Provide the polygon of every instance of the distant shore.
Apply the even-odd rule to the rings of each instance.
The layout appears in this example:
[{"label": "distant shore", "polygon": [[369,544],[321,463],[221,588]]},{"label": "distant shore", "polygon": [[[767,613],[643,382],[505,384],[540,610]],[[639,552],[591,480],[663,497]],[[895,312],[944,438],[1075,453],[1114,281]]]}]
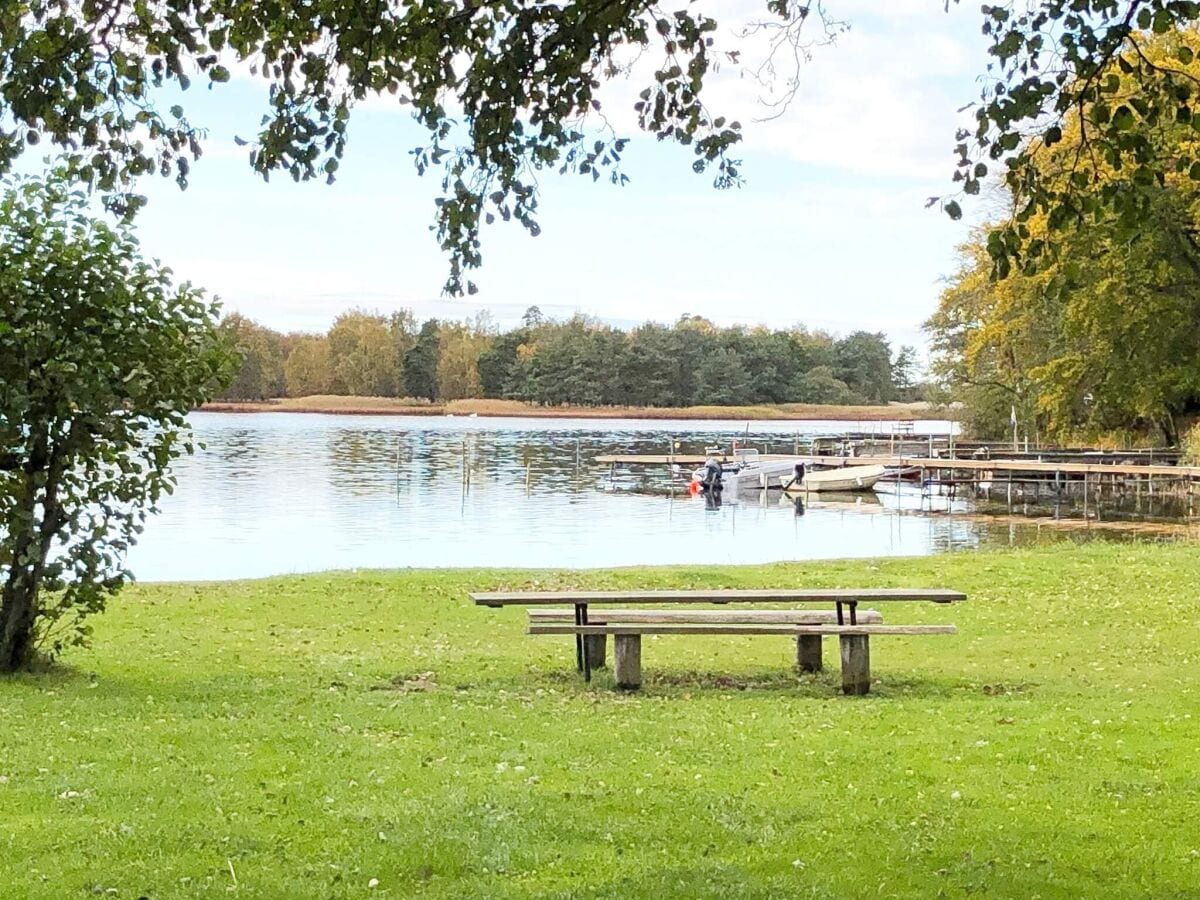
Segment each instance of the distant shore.
[{"label": "distant shore", "polygon": [[920,419],[932,414],[928,404],[918,403],[863,406],[803,404],[740,406],[696,406],[676,408],[637,407],[540,406],[517,401],[483,399],[450,401],[446,403],[421,403],[408,399],[321,395],[263,401],[221,401],[202,405],[200,411],[226,413],[252,413],[275,412],[354,415],[459,416],[541,418],[736,420],[806,420],[883,421]]}]

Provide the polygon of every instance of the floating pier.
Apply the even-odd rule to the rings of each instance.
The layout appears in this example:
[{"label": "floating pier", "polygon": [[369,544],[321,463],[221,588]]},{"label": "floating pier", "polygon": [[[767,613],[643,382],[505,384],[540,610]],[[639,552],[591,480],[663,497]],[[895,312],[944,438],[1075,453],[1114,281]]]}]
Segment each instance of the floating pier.
[{"label": "floating pier", "polygon": [[[1020,454],[1018,458],[968,458],[910,455],[842,455],[760,454],[760,461],[794,459],[809,466],[832,468],[868,465],[882,465],[898,471],[885,480],[919,480],[923,489],[949,490],[952,494],[961,486],[989,489],[1021,489],[1021,485],[1032,486],[1038,494],[1044,489],[1063,491],[1069,486],[1082,488],[1086,500],[1089,490],[1116,489],[1145,490],[1152,495],[1157,490],[1182,490],[1190,493],[1200,485],[1200,466],[1175,465],[1157,461],[1148,454],[1129,453],[1097,455],[1094,461],[1080,461],[1088,453],[1082,451],[1046,451],[1047,458],[1031,458],[1034,454]],[[706,460],[705,455],[681,454],[616,454],[597,457],[595,462],[613,467],[699,466]],[[726,461],[733,457],[718,454],[716,458]]]}]

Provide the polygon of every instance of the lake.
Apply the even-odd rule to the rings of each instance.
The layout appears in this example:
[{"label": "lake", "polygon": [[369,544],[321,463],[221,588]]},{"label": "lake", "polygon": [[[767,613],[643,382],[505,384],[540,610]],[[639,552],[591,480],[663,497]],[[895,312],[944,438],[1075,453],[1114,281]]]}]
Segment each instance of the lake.
[{"label": "lake", "polygon": [[[782,560],[913,555],[1038,539],[1043,531],[1012,516],[989,519],[974,501],[923,498],[917,489],[796,504],[778,494],[748,495],[717,508],[683,491],[681,477],[661,472],[610,481],[608,468],[592,462],[604,453],[665,453],[674,439],[683,453],[736,439],[767,452],[790,452],[798,434],[830,434],[848,431],[890,432],[890,422],[761,422],[743,422],[598,420],[197,413],[190,418],[204,449],[176,464],[179,489],[164,501],[128,561],[139,580],[217,580],[336,569],[424,567],[589,567],[655,564],[755,563]],[[917,433],[947,433],[949,422],[916,424]]]}]

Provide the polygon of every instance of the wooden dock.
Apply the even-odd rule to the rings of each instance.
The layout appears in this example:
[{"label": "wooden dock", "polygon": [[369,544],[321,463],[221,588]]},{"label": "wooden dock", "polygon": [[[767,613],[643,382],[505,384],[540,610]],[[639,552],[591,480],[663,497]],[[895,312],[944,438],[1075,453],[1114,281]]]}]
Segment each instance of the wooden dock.
[{"label": "wooden dock", "polygon": [[[595,462],[606,465],[653,466],[669,465],[696,466],[703,465],[709,456],[703,455],[680,453],[682,454],[631,454],[603,455],[595,458]],[[722,462],[732,462],[733,458],[730,454],[724,453],[711,455]],[[780,459],[791,458],[790,455],[764,455],[758,455],[758,459]]]},{"label": "wooden dock", "polygon": [[884,457],[817,457],[799,457],[807,464],[839,467],[861,465],[882,465],[892,468],[914,468],[930,470],[1006,473],[1027,473],[1045,475],[1060,473],[1064,475],[1115,475],[1169,477],[1184,479],[1200,479],[1200,466],[1191,466],[1128,462],[1122,463],[1095,462],[1087,463],[1066,461],[994,458],[980,459],[937,458],[906,456]]},{"label": "wooden dock", "polygon": [[[757,457],[762,460],[796,459],[812,466],[839,467],[866,465],[882,465],[892,468],[1001,473],[1026,473],[1042,475],[1124,475],[1138,477],[1152,476],[1194,480],[1200,480],[1200,466],[1173,465],[1129,462],[1107,462],[1085,463],[1067,461],[993,458],[985,459],[938,458],[914,456],[810,456],[787,454],[764,454]],[[705,462],[707,456],[692,454],[618,454],[598,456],[595,461],[603,465],[654,466],[668,465],[699,466]],[[717,455],[718,460],[728,461],[732,458],[727,455]]]}]

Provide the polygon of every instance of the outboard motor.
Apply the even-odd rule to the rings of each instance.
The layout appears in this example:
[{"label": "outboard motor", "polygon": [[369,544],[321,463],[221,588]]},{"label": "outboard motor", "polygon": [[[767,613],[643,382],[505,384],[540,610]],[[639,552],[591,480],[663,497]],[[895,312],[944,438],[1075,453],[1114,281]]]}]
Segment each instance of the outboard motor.
[{"label": "outboard motor", "polygon": [[722,467],[720,461],[711,456],[706,459],[704,466],[705,472],[701,482],[701,489],[708,493],[718,493],[723,490],[722,477]]}]

